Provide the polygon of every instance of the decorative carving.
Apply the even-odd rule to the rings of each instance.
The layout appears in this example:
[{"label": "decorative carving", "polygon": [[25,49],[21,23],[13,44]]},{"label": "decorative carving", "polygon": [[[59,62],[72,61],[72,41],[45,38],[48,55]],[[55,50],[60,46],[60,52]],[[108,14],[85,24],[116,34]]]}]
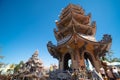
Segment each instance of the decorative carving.
[{"label": "decorative carving", "polygon": [[[58,28],[57,32],[55,29],[54,32],[57,37],[56,38],[62,38],[62,34],[64,35],[63,37],[67,36],[69,34],[74,33],[74,29],[73,31],[74,28],[78,34],[79,33],[90,35],[94,35],[96,33],[93,31],[97,31],[94,29],[97,29],[93,26],[96,26],[94,22],[90,25],[91,13],[90,13],[87,15],[84,14],[84,10],[79,6],[73,5],[75,4],[71,4],[69,5],[64,9],[62,11],[60,18],[60,20],[56,22],[57,30]],[[58,40],[60,39],[56,39]]]},{"label": "decorative carving", "polygon": [[110,43],[112,40],[111,35],[110,35],[107,34],[103,35],[103,39],[99,42],[102,43]]},{"label": "decorative carving", "polygon": [[47,45],[48,50],[53,57],[59,59],[58,54],[58,49],[57,51],[55,44],[54,46],[50,40]]},{"label": "decorative carving", "polygon": [[[59,59],[59,66],[61,70],[65,70],[63,66],[68,64],[68,59],[66,60],[63,59],[65,54],[68,53],[70,53],[72,57],[72,69],[77,69],[81,66],[85,67],[84,63],[85,65],[84,59],[89,59],[95,68],[98,70],[98,69],[100,66],[100,58],[101,56],[105,56],[105,52],[110,48],[110,43],[111,45],[112,40],[111,36],[106,34],[104,35],[102,40],[98,42],[97,42],[95,38],[96,30],[96,23],[94,20],[91,24],[91,14],[86,15],[84,14],[84,10],[79,6],[78,6],[71,4],[64,9],[62,11],[60,18],[60,20],[56,22],[57,29],[54,29],[54,33],[57,40],[57,46],[53,45],[51,41],[47,43],[48,50],[53,57]],[[61,72],[54,72],[50,74],[50,80],[61,80],[63,79],[68,80],[72,80],[70,79],[65,79],[69,77],[68,76],[67,73]]]},{"label": "decorative carving", "polygon": [[58,45],[64,44],[66,42],[71,38],[71,35],[68,35],[62,39],[58,41]]},{"label": "decorative carving", "polygon": [[[30,80],[34,80],[35,77],[36,79],[37,80],[41,78],[41,77],[46,76],[42,73],[44,73],[43,67],[44,68],[42,64],[43,64],[41,60],[38,58],[38,54],[39,54],[38,50],[36,51],[35,52],[32,56],[27,62],[22,64],[21,66],[20,64],[20,67],[17,72],[16,71],[13,75],[13,79],[12,80],[15,78],[17,80],[29,80],[30,77],[32,79]],[[24,77],[25,78],[27,79],[24,79]],[[23,79],[20,79],[22,78],[23,78]],[[8,80],[7,78],[6,80]]]},{"label": "decorative carving", "polygon": [[96,21],[93,21],[91,24],[91,26],[94,26],[92,27],[96,26]]},{"label": "decorative carving", "polygon": [[72,78],[71,73],[70,73],[66,71],[62,72],[64,71],[57,70],[55,71],[50,72],[50,75],[49,80],[72,80]]}]

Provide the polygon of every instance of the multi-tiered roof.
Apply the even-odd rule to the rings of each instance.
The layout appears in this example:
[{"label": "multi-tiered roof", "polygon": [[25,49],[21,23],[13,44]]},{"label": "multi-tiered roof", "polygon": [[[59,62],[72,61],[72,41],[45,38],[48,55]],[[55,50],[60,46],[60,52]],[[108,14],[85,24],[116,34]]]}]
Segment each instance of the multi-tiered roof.
[{"label": "multi-tiered roof", "polygon": [[[78,5],[70,4],[64,9],[63,9],[61,14],[59,18],[61,19],[57,21],[56,20],[56,24],[57,28],[54,29],[54,33],[57,41],[57,46],[53,45],[50,40],[50,43],[49,41],[48,46],[47,44],[49,52],[55,57],[58,57],[59,53],[58,55],[59,52],[63,52],[62,49],[63,48],[64,52],[65,50],[65,45],[69,46],[73,43],[76,43],[80,46],[78,47],[82,47],[84,44],[85,43],[89,44],[88,47],[90,49],[94,51],[101,51],[101,55],[102,54],[109,50],[110,46],[112,41],[111,36],[106,34],[104,35],[102,40],[97,42],[95,38],[96,30],[96,23],[95,21],[91,22],[91,16],[90,14],[86,15],[85,14],[84,10]],[[62,47],[63,45],[64,47]]]},{"label": "multi-tiered roof", "polygon": [[[40,77],[40,73],[44,72],[42,71],[43,69],[43,62],[38,58],[38,54],[39,54],[38,50],[36,51],[35,52],[32,56],[25,64],[21,65],[19,70],[18,73],[15,73],[19,75],[17,76],[26,77],[34,77],[32,76],[36,77]],[[42,75],[41,74],[41,76],[42,76]]]},{"label": "multi-tiered roof", "polygon": [[94,36],[96,32],[96,23],[94,22],[91,23],[90,21],[91,17],[91,14],[85,15],[84,10],[82,9],[83,8],[77,5],[69,4],[62,12],[59,18],[61,19],[58,21],[56,21],[56,25],[57,27],[58,28],[54,29],[55,36],[58,42],[59,41],[63,39],[63,38],[76,32],[77,33],[85,35]]},{"label": "multi-tiered roof", "polygon": [[[55,37],[57,41],[57,45],[53,45],[51,41],[49,41],[47,45],[48,49],[48,50],[53,57],[58,59],[59,60],[59,64],[61,69],[65,69],[66,67],[66,61],[69,61],[67,60],[72,59],[72,68],[80,68],[81,66],[85,66],[84,60],[85,58],[89,58],[94,66],[98,69],[96,70],[100,69],[98,68],[98,64],[100,68],[101,63],[100,58],[101,57],[105,56],[106,53],[109,49],[111,45],[112,41],[112,39],[110,35],[106,34],[104,35],[102,40],[98,41],[95,39],[96,29],[96,23],[95,21],[91,22],[91,14],[85,15],[85,14],[84,10],[80,6],[72,4],[70,4],[65,8],[63,9],[58,21],[56,21],[56,26],[58,27],[54,29],[54,31]],[[67,54],[67,58],[66,56]],[[88,56],[85,56],[86,55]],[[68,59],[65,59],[66,58]]]}]

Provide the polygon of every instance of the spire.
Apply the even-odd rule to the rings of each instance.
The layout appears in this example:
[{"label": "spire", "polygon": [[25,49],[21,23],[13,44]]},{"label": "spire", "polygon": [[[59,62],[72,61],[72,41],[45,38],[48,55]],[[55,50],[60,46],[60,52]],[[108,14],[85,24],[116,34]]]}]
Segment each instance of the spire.
[{"label": "spire", "polygon": [[34,53],[34,54],[32,55],[37,57],[39,53],[39,52],[38,48]]},{"label": "spire", "polygon": [[91,13],[90,13],[87,15],[85,15],[85,11],[84,10],[81,6],[72,4],[71,3],[63,9],[60,16],[58,21],[54,21],[56,22],[56,26],[57,26],[56,30],[54,30],[54,33],[57,41],[61,40],[65,37],[69,35],[74,33],[74,30],[76,33],[83,34],[89,36],[94,36],[96,32],[96,25],[94,22],[94,26],[92,22],[91,24]]},{"label": "spire", "polygon": [[[28,61],[24,64],[23,65],[19,70],[20,75],[23,74],[26,76],[27,75],[32,76],[30,75],[37,76],[38,78],[39,74],[37,73],[43,74],[43,71],[42,73],[44,66],[43,68],[43,63],[41,59],[38,58],[39,50],[38,52],[38,48],[33,54],[32,57],[30,57]],[[41,68],[41,72],[40,70]],[[26,74],[26,72],[27,72],[27,73]],[[33,74],[34,73],[36,74]]]}]

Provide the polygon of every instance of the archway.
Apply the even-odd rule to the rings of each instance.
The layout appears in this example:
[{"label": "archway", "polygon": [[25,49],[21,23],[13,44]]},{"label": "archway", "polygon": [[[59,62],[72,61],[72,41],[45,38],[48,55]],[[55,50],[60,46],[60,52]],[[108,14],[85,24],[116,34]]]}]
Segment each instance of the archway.
[{"label": "archway", "polygon": [[85,66],[87,70],[91,70],[94,66],[94,60],[91,54],[87,52],[85,52],[84,55],[85,65],[87,66]]},{"label": "archway", "polygon": [[71,60],[71,56],[68,52],[67,54],[65,54],[64,59],[64,63],[63,67],[64,65],[64,70],[71,70],[71,64],[72,64]]}]

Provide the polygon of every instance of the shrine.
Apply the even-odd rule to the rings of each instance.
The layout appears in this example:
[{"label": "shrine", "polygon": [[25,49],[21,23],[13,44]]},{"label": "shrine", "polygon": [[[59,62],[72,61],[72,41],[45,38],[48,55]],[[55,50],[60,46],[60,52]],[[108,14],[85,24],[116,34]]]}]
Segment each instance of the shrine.
[{"label": "shrine", "polygon": [[43,72],[44,66],[43,68],[43,63],[38,57],[39,53],[37,49],[32,56],[33,57],[30,57],[28,61],[25,63],[21,65],[20,66],[19,70],[13,74],[13,78],[11,79],[22,80],[37,80],[41,79],[42,80],[43,77],[44,79],[44,73],[43,75],[44,70]]},{"label": "shrine", "polygon": [[54,34],[57,41],[57,45],[55,45],[50,41],[48,42],[47,47],[49,52],[54,58],[58,59],[59,63],[59,69],[64,71],[68,70],[79,69],[86,70],[87,66],[86,67],[86,62],[89,60],[94,68],[99,72],[100,67],[102,67],[103,66],[101,62],[101,58],[104,57],[109,50],[111,45],[112,41],[111,35],[106,34],[104,35],[103,36],[102,40],[98,41],[97,41],[95,37],[96,33],[96,23],[94,20],[92,23],[91,18],[91,14],[86,15],[84,10],[79,5],[69,4],[68,6],[63,9],[60,16],[58,21],[56,21],[56,26],[57,26],[54,30]]}]

